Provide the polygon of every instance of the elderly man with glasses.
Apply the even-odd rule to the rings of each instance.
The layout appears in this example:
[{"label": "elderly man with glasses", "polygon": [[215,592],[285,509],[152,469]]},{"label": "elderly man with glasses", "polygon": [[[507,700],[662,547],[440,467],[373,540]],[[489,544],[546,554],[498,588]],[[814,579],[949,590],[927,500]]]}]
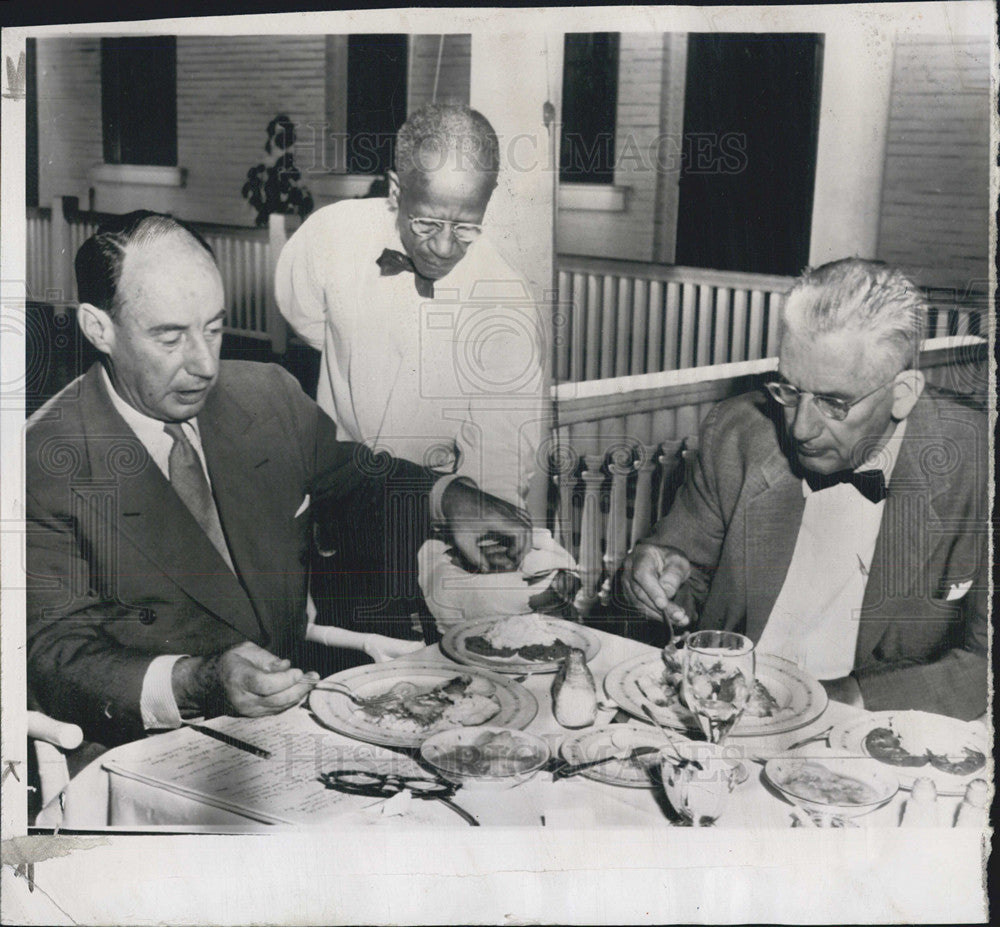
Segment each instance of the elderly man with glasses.
[{"label": "elderly man with glasses", "polygon": [[[365,443],[453,478],[469,477],[483,490],[518,506],[524,503],[540,437],[542,374],[545,350],[537,307],[524,278],[501,256],[481,227],[500,172],[500,147],[486,117],[464,105],[431,104],[411,113],[395,139],[395,169],[387,173],[388,197],[345,200],[316,211],[293,235],[281,253],[276,272],[276,295],[281,312],[302,339],[322,353],[316,402],[334,419],[341,439]],[[512,570],[518,567],[500,547],[483,547],[482,562],[463,566]],[[334,620],[353,622],[353,615]]]},{"label": "elderly man with glasses", "polygon": [[682,627],[739,630],[753,639],[760,650],[792,659],[823,682],[832,698],[872,710],[921,709],[971,720],[985,712],[987,695],[987,429],[984,414],[932,393],[917,365],[927,307],[919,291],[902,273],[876,262],[848,258],[806,272],[793,284],[784,306],[777,376],[762,391],[733,398],[717,406],[704,422],[698,459],[669,513],[627,557],[622,580],[625,593],[646,616]]}]

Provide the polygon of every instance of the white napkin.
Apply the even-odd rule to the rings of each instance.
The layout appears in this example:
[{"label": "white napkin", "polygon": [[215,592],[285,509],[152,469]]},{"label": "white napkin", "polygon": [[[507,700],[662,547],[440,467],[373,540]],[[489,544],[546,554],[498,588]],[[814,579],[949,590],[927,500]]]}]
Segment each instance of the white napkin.
[{"label": "white napkin", "polygon": [[[571,555],[555,541],[548,529],[535,528],[532,532],[532,548],[525,557],[520,572],[481,574],[469,573],[456,564],[449,554],[451,549],[445,542],[438,540],[425,541],[418,555],[418,580],[428,607],[441,634],[455,625],[489,616],[507,616],[531,613],[529,598],[547,589],[558,569],[577,570],[577,564]],[[529,584],[526,578],[546,571],[548,575]]]}]

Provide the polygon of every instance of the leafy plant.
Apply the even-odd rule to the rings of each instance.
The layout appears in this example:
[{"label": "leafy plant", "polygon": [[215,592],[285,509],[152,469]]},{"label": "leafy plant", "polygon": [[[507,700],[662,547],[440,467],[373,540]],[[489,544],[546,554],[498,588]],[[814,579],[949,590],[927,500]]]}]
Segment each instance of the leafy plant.
[{"label": "leafy plant", "polygon": [[270,121],[267,127],[268,138],[265,147],[265,152],[276,155],[272,164],[259,163],[247,171],[247,179],[242,189],[242,195],[256,211],[256,226],[266,226],[271,213],[290,214],[306,217],[312,210],[314,203],[308,188],[301,184],[301,172],[294,162],[293,150],[296,139],[295,126],[286,115],[280,114]]}]

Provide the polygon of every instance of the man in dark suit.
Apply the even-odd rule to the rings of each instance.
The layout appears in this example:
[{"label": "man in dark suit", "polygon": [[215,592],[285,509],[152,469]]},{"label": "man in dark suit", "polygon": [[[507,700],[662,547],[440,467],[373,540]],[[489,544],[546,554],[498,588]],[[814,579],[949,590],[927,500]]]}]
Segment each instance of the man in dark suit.
[{"label": "man in dark suit", "polygon": [[[210,248],[196,233],[169,217],[140,211],[120,218],[84,242],[76,258],[82,332],[105,357],[29,419],[26,432],[28,591],[27,659],[29,688],[43,710],[63,720],[80,723],[90,740],[112,744],[201,715],[223,713],[257,716],[279,712],[301,701],[317,676],[291,664],[306,629],[307,557],[311,509],[322,508],[327,538],[351,535],[376,555],[403,546],[411,558],[429,530],[428,511],[451,530],[454,542],[483,569],[514,567],[528,547],[531,522],[513,506],[479,492],[469,480],[441,481],[422,468],[337,441],[334,425],[286,372],[274,365],[219,361],[224,311],[223,285]],[[390,513],[418,513],[408,520]],[[347,573],[343,592],[352,593]]]},{"label": "man in dark suit", "polygon": [[768,392],[739,396],[718,405],[704,422],[697,463],[669,512],[627,558],[623,575],[624,591],[647,616],[681,626],[742,631],[763,650],[798,661],[824,683],[831,697],[866,709],[920,709],[971,719],[985,712],[987,691],[986,557],[988,434],[984,414],[930,394],[917,367],[927,306],[916,287],[899,272],[877,263],[848,258],[805,273],[792,288],[785,302],[777,378],[767,384]]}]

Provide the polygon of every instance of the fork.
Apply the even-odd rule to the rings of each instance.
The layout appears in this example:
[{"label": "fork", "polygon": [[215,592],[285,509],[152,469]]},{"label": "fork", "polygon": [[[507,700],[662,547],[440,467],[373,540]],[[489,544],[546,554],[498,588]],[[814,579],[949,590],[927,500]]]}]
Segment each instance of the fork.
[{"label": "fork", "polygon": [[793,750],[811,743],[825,741],[827,746],[830,747],[829,736],[833,729],[833,724],[829,727],[811,736],[795,742],[784,748],[785,751]]},{"label": "fork", "polygon": [[376,708],[386,704],[398,698],[398,693],[387,692],[380,695],[364,698],[355,694],[345,686],[336,683],[326,682],[318,682],[313,687],[313,691],[326,691],[335,692],[343,695],[361,708]]}]

